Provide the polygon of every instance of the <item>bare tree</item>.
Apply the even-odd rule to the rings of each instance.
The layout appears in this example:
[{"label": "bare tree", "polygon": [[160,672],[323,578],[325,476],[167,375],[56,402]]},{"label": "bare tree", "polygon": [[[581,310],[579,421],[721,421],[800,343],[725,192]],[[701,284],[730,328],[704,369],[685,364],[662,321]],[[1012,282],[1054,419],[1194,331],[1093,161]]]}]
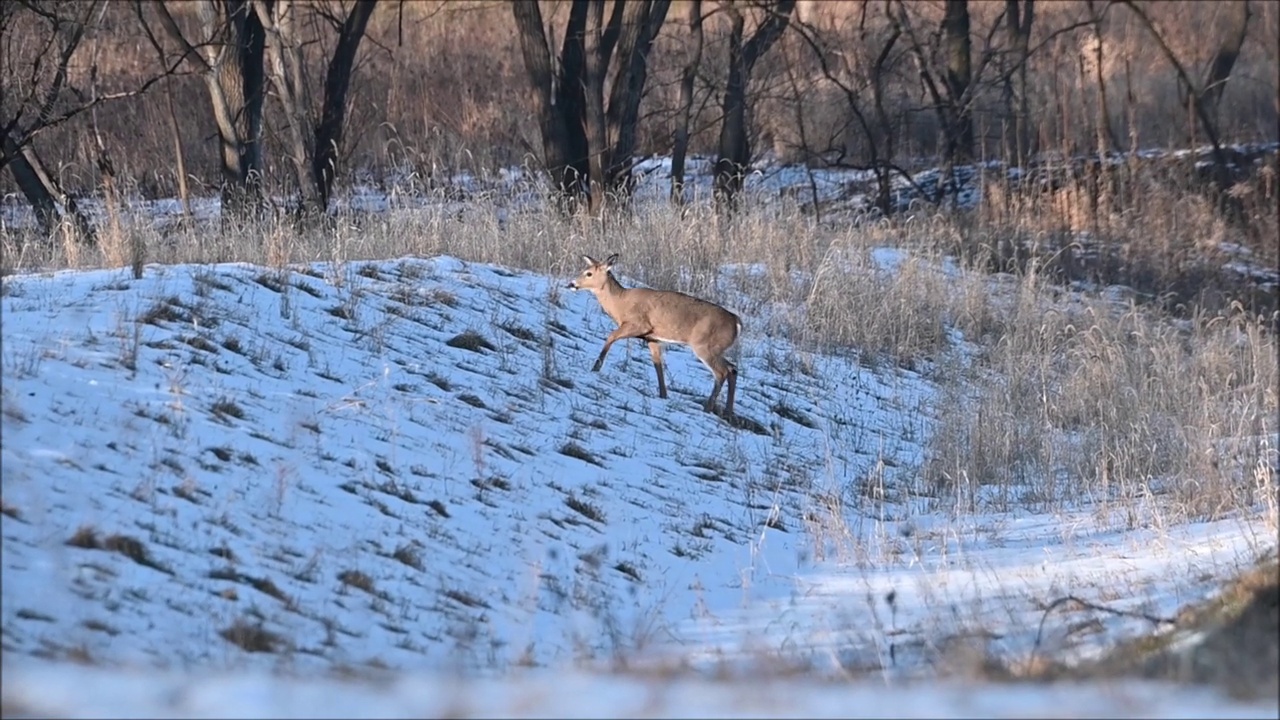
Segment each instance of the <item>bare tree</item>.
[{"label": "bare tree", "polygon": [[1226,192],[1232,183],[1228,156],[1221,142],[1214,111],[1245,38],[1251,13],[1246,1],[1238,21],[1229,28],[1207,71],[1205,84],[1196,83],[1191,73],[1165,40],[1165,35],[1160,31],[1141,5],[1133,0],[1121,0],[1122,4],[1132,11],[1149,33],[1174,70],[1194,122],[1191,129],[1193,138],[1197,130],[1202,130],[1211,144],[1214,161],[1214,179],[1220,191],[1220,200],[1226,203],[1229,196]]},{"label": "bare tree", "polygon": [[573,0],[564,29],[563,42],[557,61],[553,59],[538,2],[512,2],[511,7],[517,25],[526,72],[534,94],[534,109],[539,121],[543,147],[543,162],[558,190],[567,198],[586,196],[592,213],[600,211],[607,191],[629,190],[640,105],[647,78],[649,52],[669,10],[670,0],[614,1],[606,23],[603,0]]},{"label": "bare tree", "polygon": [[1035,15],[1035,0],[1006,0],[1005,16],[1009,59],[1004,77],[1006,112],[1012,120],[1012,134],[1006,137],[1007,147],[1005,154],[1006,161],[1021,167],[1034,151],[1030,130],[1029,104],[1027,89],[1028,64],[1030,53],[1030,37]]},{"label": "bare tree", "polygon": [[285,130],[283,138],[288,160],[294,171],[294,177],[301,200],[296,209],[300,215],[306,208],[319,207],[319,198],[315,184],[310,182],[309,161],[313,153],[308,131],[311,125],[309,91],[303,79],[304,64],[302,42],[297,27],[295,4],[292,0],[273,0],[269,2],[252,0],[252,9],[264,30],[265,68],[284,118]]},{"label": "bare tree", "polygon": [[84,40],[97,29],[107,8],[102,0],[90,2],[23,0],[0,4],[0,102],[0,168],[8,168],[23,195],[31,205],[42,230],[46,235],[65,225],[82,241],[93,241],[92,227],[77,205],[74,197],[65,192],[44,164],[34,143],[41,133],[109,101],[140,95],[168,73],[163,69],[136,89],[114,93],[86,92],[71,81],[71,64]]},{"label": "bare tree", "polygon": [[1201,92],[1202,102],[1206,104],[1211,114],[1216,118],[1223,92],[1246,39],[1252,14],[1249,0],[1244,0],[1238,5],[1239,10],[1230,16],[1230,23],[1220,40],[1217,50],[1207,68]]},{"label": "bare tree", "polygon": [[672,179],[671,196],[673,202],[681,205],[684,201],[685,167],[690,135],[689,128],[691,120],[694,97],[694,85],[703,50],[704,38],[702,24],[703,20],[701,0],[691,0],[688,5],[689,9],[688,21],[690,38],[690,48],[682,71],[679,89],[678,114],[672,151],[671,170]]},{"label": "bare tree", "polygon": [[[356,0],[344,17],[335,16],[312,4],[303,7],[291,0],[252,0],[254,10],[266,33],[266,53],[272,86],[280,103],[287,126],[286,144],[301,198],[299,214],[324,213],[331,198],[347,111],[347,99],[358,50],[376,5],[375,0]],[[328,61],[321,105],[318,113],[313,109],[312,94],[305,81],[303,47],[306,41],[299,31],[299,12],[307,11],[331,25],[337,37],[332,56]]]},{"label": "bare tree", "polygon": [[942,137],[944,176],[946,180],[938,185],[938,201],[948,188],[957,189],[951,179],[951,170],[956,164],[968,162],[974,158],[975,138],[972,115],[975,96],[983,84],[983,74],[1001,52],[993,40],[1004,21],[1004,9],[989,27],[976,63],[973,61],[967,0],[946,0],[943,17],[937,32],[925,36],[913,20],[903,0],[893,0],[888,19],[906,41],[917,68],[920,80],[937,118]]},{"label": "bare tree", "polygon": [[974,156],[974,137],[971,107],[969,103],[963,102],[972,81],[971,62],[970,21],[967,0],[946,0],[942,29],[946,71],[944,76],[948,96],[952,101],[945,105],[950,128],[946,134],[947,156],[955,162],[969,162]]},{"label": "bare tree", "polygon": [[745,40],[745,14],[736,0],[727,0],[724,7],[730,19],[728,78],[722,103],[723,118],[720,132],[714,182],[716,198],[727,207],[732,208],[741,190],[750,161],[751,153],[747,122],[747,87],[756,64],[782,35],[789,23],[796,0],[776,0],[759,4],[766,14],[749,39]]},{"label": "bare tree", "polygon": [[[174,94],[173,83],[166,84],[166,109],[170,124],[170,132],[173,138],[175,162],[175,172],[182,211],[183,222],[188,222],[192,217],[187,172],[186,154],[184,150],[181,129],[174,103]],[[152,46],[157,51],[159,62],[163,65],[166,61],[166,54],[163,46],[153,34],[145,16],[142,3],[134,1],[133,6],[135,16],[141,28],[149,38]]]},{"label": "bare tree", "polygon": [[1088,86],[1088,80],[1085,66],[1089,65],[1094,72],[1094,86],[1098,96],[1097,113],[1094,129],[1096,150],[1100,156],[1119,147],[1119,142],[1111,123],[1111,114],[1108,104],[1108,93],[1104,57],[1105,44],[1103,36],[1103,25],[1107,12],[1112,5],[1109,1],[1100,11],[1095,5],[1093,0],[1084,0],[1089,13],[1090,33],[1087,40],[1087,50],[1091,53],[1091,57],[1081,56],[1081,87]]},{"label": "bare tree", "polygon": [[324,92],[319,119],[314,128],[314,154],[312,158],[312,176],[317,188],[322,209],[327,207],[331,195],[338,159],[338,151],[343,139],[351,78],[354,72],[357,53],[375,7],[375,0],[357,0],[340,26],[335,25],[337,42],[326,69]]},{"label": "bare tree", "polygon": [[[861,9],[858,34],[859,48],[869,57],[869,62],[857,63],[865,69],[858,75],[850,66],[851,52],[834,52],[833,42],[826,42],[817,28],[806,22],[793,21],[795,32],[807,45],[818,62],[821,76],[836,88],[844,98],[848,119],[842,129],[842,135],[858,132],[862,137],[866,163],[848,160],[847,142],[842,142],[841,146],[827,162],[827,166],[869,169],[875,174],[877,189],[874,204],[883,214],[891,211],[892,176],[895,171],[905,178],[910,177],[894,164],[897,137],[896,122],[888,113],[884,99],[884,87],[901,33],[891,25],[881,39],[866,27],[868,2],[864,2]],[[870,97],[870,108],[866,107],[868,93]],[[832,66],[838,60],[842,65]]]},{"label": "bare tree", "polygon": [[575,3],[571,9],[558,65],[553,60],[537,2],[512,2],[511,6],[518,31],[526,73],[534,91],[533,98],[534,112],[539,121],[543,150],[543,162],[558,190],[567,197],[577,196],[580,179],[586,177],[585,167],[580,164],[585,160],[586,150],[575,145],[576,135],[571,135],[569,127],[574,117],[582,113],[582,104],[573,91],[581,86],[565,85],[564,77],[579,78],[581,73],[581,51],[573,52],[577,42],[571,30],[580,22],[585,22],[586,5]]},{"label": "bare tree", "polygon": [[[257,14],[252,11],[249,0],[198,0],[193,4],[199,27],[199,38],[193,42],[182,29],[164,0],[156,0],[151,3],[166,34],[179,45],[179,58],[193,65],[205,81],[220,142],[220,159],[223,219],[243,219],[254,215],[263,207],[262,160],[265,33]],[[159,41],[148,29],[148,36]]]}]

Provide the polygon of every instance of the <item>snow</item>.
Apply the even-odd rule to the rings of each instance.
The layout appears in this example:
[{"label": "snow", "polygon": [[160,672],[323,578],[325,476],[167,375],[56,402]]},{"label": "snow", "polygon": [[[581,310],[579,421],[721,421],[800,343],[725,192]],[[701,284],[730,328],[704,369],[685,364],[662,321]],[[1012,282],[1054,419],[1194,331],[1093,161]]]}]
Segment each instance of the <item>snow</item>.
[{"label": "snow", "polygon": [[[1134,683],[1026,687],[931,680],[968,647],[1014,660],[1049,651],[1084,658],[1117,638],[1153,629],[1146,621],[1079,610],[1044,611],[1054,599],[1068,594],[1167,618],[1275,542],[1260,518],[1241,515],[1206,523],[1166,525],[1155,498],[1122,519],[1093,506],[1052,513],[955,511],[917,486],[937,388],[929,375],[801,352],[745,315],[735,425],[700,410],[712,378],[686,348],[667,348],[670,400],[658,400],[647,350],[637,343],[616,346],[600,374],[588,370],[612,325],[589,295],[562,290],[565,279],[439,257],[272,269],[243,264],[151,266],[135,281],[126,270],[66,271],[3,278],[3,317],[3,595],[4,703],[59,716],[746,715],[1069,715],[1236,716],[1259,711],[1205,690]],[[270,652],[249,652],[225,638],[232,627],[261,628],[277,638]],[[117,535],[139,540],[147,555],[127,554]],[[902,256],[885,250],[876,259],[889,270]]]},{"label": "snow", "polygon": [[670,718],[693,717],[900,717],[904,718],[1053,717],[1248,718],[1271,713],[1266,704],[1234,702],[1204,689],[1135,682],[1107,685],[1012,685],[994,693],[953,681],[906,689],[873,683],[845,684],[763,678],[746,684],[686,678],[652,678],[572,672],[530,672],[499,680],[419,676],[365,681],[271,677],[263,674],[227,673],[195,678],[175,673],[118,672],[83,666],[57,666],[40,662],[5,671],[4,702],[44,709],[51,718],[173,718],[341,717],[345,718],[450,717]]}]

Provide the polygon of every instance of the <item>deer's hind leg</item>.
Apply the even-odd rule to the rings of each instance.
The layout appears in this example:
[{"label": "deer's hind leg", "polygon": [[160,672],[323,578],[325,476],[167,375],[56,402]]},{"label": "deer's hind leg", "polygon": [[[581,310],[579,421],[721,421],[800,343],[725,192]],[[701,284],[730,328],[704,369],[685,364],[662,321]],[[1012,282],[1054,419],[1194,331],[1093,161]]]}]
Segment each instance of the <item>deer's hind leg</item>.
[{"label": "deer's hind leg", "polygon": [[668,397],[667,392],[664,375],[664,365],[662,355],[661,346],[659,342],[653,339],[645,338],[645,340],[648,345],[655,369],[657,377],[659,398],[665,399]]},{"label": "deer's hind leg", "polygon": [[728,384],[727,398],[725,412],[726,417],[734,415],[734,406],[736,391],[736,385],[737,371],[736,366],[726,361],[728,368],[727,380]]},{"label": "deer's hind leg", "polygon": [[712,391],[704,407],[707,412],[716,413],[718,397],[722,387],[728,380],[729,388],[726,411],[731,415],[736,385],[736,371],[733,366],[721,357],[708,359],[700,358],[712,372],[715,379]]}]

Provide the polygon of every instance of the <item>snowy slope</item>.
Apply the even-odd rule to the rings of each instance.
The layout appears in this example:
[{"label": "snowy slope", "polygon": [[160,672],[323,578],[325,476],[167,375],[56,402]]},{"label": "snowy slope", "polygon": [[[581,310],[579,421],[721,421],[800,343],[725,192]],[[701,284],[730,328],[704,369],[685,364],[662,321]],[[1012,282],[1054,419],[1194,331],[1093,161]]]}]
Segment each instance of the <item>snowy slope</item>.
[{"label": "snowy slope", "polygon": [[[815,669],[820,676],[923,674],[973,649],[1024,658],[1039,649],[1075,648],[1084,654],[1119,634],[1151,630],[1150,621],[1075,610],[1045,616],[1046,603],[1067,593],[1158,617],[1210,592],[1217,580],[1275,542],[1260,521],[1240,518],[1190,526],[1128,528],[1096,513],[955,516],[920,494],[915,480],[930,427],[933,385],[917,373],[805,353],[760,332],[761,318],[744,317],[736,425],[701,411],[711,376],[685,348],[667,349],[670,400],[657,400],[649,354],[637,343],[616,346],[599,375],[588,371],[611,324],[590,296],[561,290],[564,280],[438,257],[278,270],[245,265],[149,266],[140,281],[117,269],[3,278],[3,602],[1,606],[5,667],[34,683],[5,702],[67,680],[36,659],[81,659],[101,665],[190,671],[459,670],[493,677],[527,667],[712,667],[758,662]],[[280,713],[278,705],[249,704],[243,714]]]},{"label": "snowy slope", "polygon": [[[668,351],[673,394],[665,403],[654,397],[648,353],[618,346],[601,374],[585,373],[609,327],[591,296],[554,294],[547,279],[443,259],[349,266],[336,275],[276,272],[244,266],[150,267],[140,282],[109,271],[5,279],[4,501],[19,517],[5,517],[5,645],[12,650],[79,647],[92,657],[178,665],[246,661],[219,633],[239,621],[277,633],[290,661],[305,665],[376,661],[393,666],[432,664],[493,668],[604,656],[650,642],[701,605],[728,606],[793,574],[808,554],[804,515],[815,491],[887,461],[886,476],[917,464],[927,386],[910,373],[876,376],[838,359],[812,358],[808,376],[783,349],[749,332],[742,347],[739,413],[761,424],[764,433],[738,429],[700,410],[710,374],[684,349]],[[148,562],[66,544],[81,526],[141,541]],[[247,660],[275,664],[277,654]]]}]

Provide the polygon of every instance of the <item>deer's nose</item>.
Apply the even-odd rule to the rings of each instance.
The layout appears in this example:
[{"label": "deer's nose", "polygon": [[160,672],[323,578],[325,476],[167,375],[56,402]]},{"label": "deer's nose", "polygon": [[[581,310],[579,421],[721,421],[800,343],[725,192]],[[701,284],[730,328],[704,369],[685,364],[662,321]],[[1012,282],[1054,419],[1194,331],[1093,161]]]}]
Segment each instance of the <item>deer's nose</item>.
[{"label": "deer's nose", "polygon": [[570,281],[567,285],[568,290],[569,289],[577,289],[577,286],[576,281]]}]

